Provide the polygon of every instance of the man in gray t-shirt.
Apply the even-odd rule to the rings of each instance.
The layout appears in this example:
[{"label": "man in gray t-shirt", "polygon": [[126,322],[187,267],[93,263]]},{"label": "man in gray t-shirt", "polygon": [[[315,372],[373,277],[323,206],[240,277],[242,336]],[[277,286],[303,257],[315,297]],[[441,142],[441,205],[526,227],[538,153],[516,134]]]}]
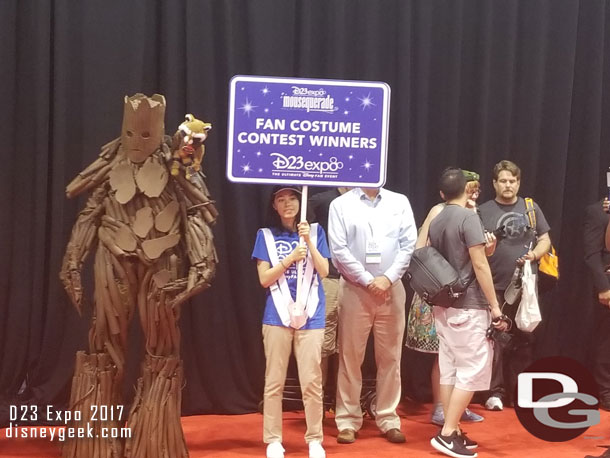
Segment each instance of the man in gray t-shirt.
[{"label": "man in gray t-shirt", "polygon": [[[495,165],[493,173],[494,177],[493,181],[496,197],[480,206],[479,210],[485,229],[489,231],[496,231],[499,235],[495,252],[489,261],[493,276],[495,290],[501,304],[516,267],[523,264],[526,260],[532,261],[532,269],[536,272],[538,260],[548,252],[551,246],[549,234],[550,228],[540,208],[534,203],[536,227],[531,228],[524,199],[518,196],[521,172],[518,166],[510,161],[504,160]],[[502,410],[504,402],[510,399],[515,390],[518,374],[533,362],[533,334],[525,333],[513,326],[510,332],[513,336],[511,344],[506,348],[496,347],[494,355],[493,372],[490,391],[485,405],[488,410]],[[513,320],[518,307],[518,300],[516,304],[504,306],[503,312]]]},{"label": "man in gray t-shirt", "polygon": [[451,168],[444,171],[439,182],[442,195],[448,204],[430,224],[429,233],[430,245],[438,250],[458,273],[462,280],[471,282],[466,292],[451,308],[433,307],[436,330],[439,340],[440,396],[443,407],[445,422],[440,432],[430,440],[435,449],[451,456],[468,457],[477,455],[471,450],[477,445],[459,429],[459,419],[476,391],[489,389],[492,369],[493,349],[486,333],[492,317],[495,328],[506,330],[506,324],[500,319],[502,314],[494,291],[492,278],[485,251],[486,238],[477,214],[465,208],[467,198],[466,191],[466,178],[460,169]]},{"label": "man in gray t-shirt", "polygon": [[[537,243],[537,235],[543,235],[549,233],[550,227],[542,211],[537,203],[533,203],[535,213],[536,227],[531,229],[524,199],[517,196],[515,201],[510,203],[501,202],[495,199],[487,201],[479,207],[480,215],[486,231],[497,231],[500,235],[494,254],[489,258],[495,289],[499,291],[504,291],[510,282],[518,260],[527,254],[531,247],[535,247]],[[537,265],[535,263],[531,266],[536,269]]]},{"label": "man in gray t-shirt", "polygon": [[489,309],[489,303],[485,298],[476,279],[469,252],[470,247],[487,243],[479,216],[472,210],[464,208],[457,204],[448,204],[441,213],[431,222],[429,233],[430,242],[448,261],[457,271],[460,278],[464,283],[470,283],[466,293],[454,304],[454,308],[481,309]]}]

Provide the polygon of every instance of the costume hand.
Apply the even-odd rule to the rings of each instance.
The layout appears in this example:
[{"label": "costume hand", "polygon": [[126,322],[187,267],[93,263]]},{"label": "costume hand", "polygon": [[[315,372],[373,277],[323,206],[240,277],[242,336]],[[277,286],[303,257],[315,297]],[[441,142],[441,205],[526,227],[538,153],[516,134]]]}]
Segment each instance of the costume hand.
[{"label": "costume hand", "polygon": [[162,289],[169,295],[181,291],[172,299],[167,302],[174,312],[177,320],[179,317],[180,306],[189,299],[200,292],[210,287],[215,272],[215,268],[213,264],[203,263],[189,267],[188,277],[179,278],[166,284]]},{"label": "costume hand", "polygon": [[303,237],[304,241],[308,244],[310,243],[310,226],[308,222],[307,221],[303,221],[297,225],[299,237]]},{"label": "costume hand", "polygon": [[307,248],[308,247],[299,245],[285,258],[290,262],[290,264],[298,262],[306,258],[307,252]]},{"label": "costume hand", "polygon": [[81,270],[68,270],[63,267],[60,273],[60,278],[64,286],[65,290],[80,316],[82,312],[82,298],[83,296],[81,278]]},{"label": "costume hand", "polygon": [[598,299],[601,304],[610,307],[610,290],[608,290],[598,293]]},{"label": "costume hand", "polygon": [[497,239],[495,235],[491,232],[486,231],[485,234],[485,252],[487,256],[492,256],[495,251],[497,244]]}]

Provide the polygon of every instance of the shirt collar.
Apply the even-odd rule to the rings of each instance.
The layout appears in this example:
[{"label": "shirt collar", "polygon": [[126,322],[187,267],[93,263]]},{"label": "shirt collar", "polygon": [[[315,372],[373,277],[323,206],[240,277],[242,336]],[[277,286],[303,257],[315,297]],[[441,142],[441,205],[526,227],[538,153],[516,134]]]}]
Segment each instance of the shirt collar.
[{"label": "shirt collar", "polygon": [[376,202],[382,199],[384,194],[387,192],[384,188],[380,188],[379,191],[378,195],[371,201],[369,198],[360,187],[354,189],[356,190],[356,191],[360,201],[366,199],[372,202]]}]

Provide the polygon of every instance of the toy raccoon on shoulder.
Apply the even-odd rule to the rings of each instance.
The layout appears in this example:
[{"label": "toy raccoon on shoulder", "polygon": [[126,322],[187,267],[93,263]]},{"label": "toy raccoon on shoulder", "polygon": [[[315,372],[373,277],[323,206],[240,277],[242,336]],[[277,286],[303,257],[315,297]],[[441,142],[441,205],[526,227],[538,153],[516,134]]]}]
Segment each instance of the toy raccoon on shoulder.
[{"label": "toy raccoon on shoulder", "polygon": [[211,124],[202,121],[196,118],[191,114],[187,114],[183,123],[179,126],[177,131],[172,140],[173,161],[171,169],[171,175],[178,176],[181,164],[185,169],[185,176],[190,181],[194,181],[196,175],[201,169],[201,164],[205,151],[205,147],[203,143],[207,137],[207,132],[212,128]]}]

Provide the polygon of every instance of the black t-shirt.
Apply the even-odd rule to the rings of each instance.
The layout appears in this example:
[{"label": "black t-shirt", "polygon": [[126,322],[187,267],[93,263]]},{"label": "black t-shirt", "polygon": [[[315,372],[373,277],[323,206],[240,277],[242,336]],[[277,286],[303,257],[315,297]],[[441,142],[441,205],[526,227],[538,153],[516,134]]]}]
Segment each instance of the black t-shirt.
[{"label": "black t-shirt", "polygon": [[[333,188],[313,195],[308,199],[307,216],[307,220],[310,222],[318,222],[328,234],[328,222],[329,208],[332,201],[341,195],[337,188]],[[328,278],[339,278],[340,274],[331,261],[329,264],[329,271]]]},{"label": "black t-shirt", "polygon": [[[504,237],[499,238],[494,255],[488,258],[493,277],[494,286],[496,290],[505,290],[509,284],[516,266],[516,260],[526,254],[530,248],[534,248],[536,244],[536,237],[547,233],[550,228],[540,207],[534,202],[536,225],[535,231],[531,227],[526,212],[525,200],[520,197],[515,203],[510,205],[501,204],[494,200],[487,201],[478,208],[485,229],[490,232],[503,227]],[[537,264],[533,262],[532,267],[536,270]]]}]

